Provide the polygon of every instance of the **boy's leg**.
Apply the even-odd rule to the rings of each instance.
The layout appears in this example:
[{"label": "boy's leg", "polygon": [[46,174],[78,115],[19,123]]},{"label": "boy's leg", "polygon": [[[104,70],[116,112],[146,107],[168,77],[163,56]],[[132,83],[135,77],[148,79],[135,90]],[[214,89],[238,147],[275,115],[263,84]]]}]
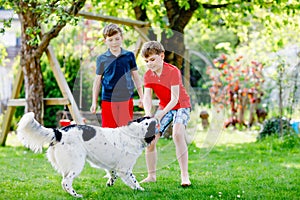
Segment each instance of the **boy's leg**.
[{"label": "boy's leg", "polygon": [[[156,146],[157,142],[161,136],[173,120],[173,112],[170,111],[161,119],[160,124],[159,132],[160,133],[156,134],[155,140],[146,148],[146,154],[145,152],[146,157],[146,161],[148,172],[148,176],[140,183],[147,182],[155,182],[156,180],[156,171],[157,157],[157,153]],[[159,109],[157,112],[161,112]]]},{"label": "boy's leg", "polygon": [[157,142],[160,137],[160,134],[157,134],[154,140],[146,149],[145,155],[146,159],[146,163],[148,172],[148,176],[143,180],[139,183],[152,182],[156,182],[156,171],[157,157],[157,153],[156,146]]},{"label": "boy's leg", "polygon": [[116,122],[118,127],[127,125],[129,121],[131,121],[133,118],[133,99],[129,99],[128,101],[120,102],[115,102],[116,104],[117,105],[112,108],[114,113],[113,113],[115,117]]},{"label": "boy's leg", "polygon": [[188,170],[188,150],[185,138],[186,132],[186,127],[188,122],[190,118],[190,109],[188,108],[180,108],[182,109],[178,109],[175,115],[174,123],[173,128],[173,140],[175,144],[176,150],[176,156],[178,160],[180,166],[181,172],[181,184],[183,187],[188,186],[191,184],[189,177]]},{"label": "boy's leg", "polygon": [[176,155],[180,166],[181,172],[181,185],[183,186],[187,186],[191,184],[190,179],[189,181],[188,166],[188,150],[187,145],[185,139],[186,130],[185,129],[185,125],[184,125],[180,123],[176,123],[173,127],[173,140],[175,144],[176,148]]},{"label": "boy's leg", "polygon": [[102,114],[101,112],[102,118],[102,127],[116,128],[117,126],[113,113],[112,108],[114,107],[113,102],[104,101],[103,100],[101,104],[102,112],[101,110]]}]

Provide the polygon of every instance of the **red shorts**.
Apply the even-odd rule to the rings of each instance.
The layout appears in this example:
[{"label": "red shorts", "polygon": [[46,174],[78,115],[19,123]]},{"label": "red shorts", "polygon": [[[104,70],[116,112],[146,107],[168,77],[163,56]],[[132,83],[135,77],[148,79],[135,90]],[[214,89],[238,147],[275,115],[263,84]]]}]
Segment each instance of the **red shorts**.
[{"label": "red shorts", "polygon": [[131,100],[120,102],[116,102],[102,101],[102,106],[101,104],[102,110],[102,127],[105,127],[114,128],[126,125],[133,119],[133,99],[129,99]]}]

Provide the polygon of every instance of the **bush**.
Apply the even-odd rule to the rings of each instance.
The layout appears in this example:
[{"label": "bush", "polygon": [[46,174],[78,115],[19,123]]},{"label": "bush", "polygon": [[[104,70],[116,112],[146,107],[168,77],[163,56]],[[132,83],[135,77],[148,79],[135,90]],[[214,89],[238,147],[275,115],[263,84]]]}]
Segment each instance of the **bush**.
[{"label": "bush", "polygon": [[280,141],[276,142],[280,147],[285,148],[293,148],[297,146],[300,146],[300,139],[292,127],[289,121],[289,120],[281,118],[282,126],[282,134],[281,136],[280,123],[280,118],[276,117],[274,117],[264,122],[263,130],[259,133],[259,134],[257,138],[260,142],[266,138],[271,138],[275,140],[280,139]]},{"label": "bush", "polygon": [[259,133],[258,138],[258,139],[262,139],[268,136],[275,135],[276,135],[279,137],[281,133],[280,126],[280,121],[282,122],[282,136],[284,136],[290,134],[290,132],[293,132],[293,130],[290,124],[289,120],[283,118],[280,120],[280,118],[276,117],[274,117],[266,121],[265,122],[263,126],[263,130]]}]

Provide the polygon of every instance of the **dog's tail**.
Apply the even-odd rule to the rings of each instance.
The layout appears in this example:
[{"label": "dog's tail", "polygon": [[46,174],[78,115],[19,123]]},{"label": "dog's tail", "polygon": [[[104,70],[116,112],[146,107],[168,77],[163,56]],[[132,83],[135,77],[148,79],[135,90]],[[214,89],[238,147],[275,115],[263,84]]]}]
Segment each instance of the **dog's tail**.
[{"label": "dog's tail", "polygon": [[43,145],[45,144],[49,144],[56,141],[60,141],[62,135],[60,131],[56,129],[48,128],[43,127],[41,124],[34,119],[34,113],[32,112],[28,112],[30,113],[27,113],[23,116],[18,124],[17,133],[18,138],[22,143],[25,146],[31,149],[32,151],[37,152],[42,152]]}]

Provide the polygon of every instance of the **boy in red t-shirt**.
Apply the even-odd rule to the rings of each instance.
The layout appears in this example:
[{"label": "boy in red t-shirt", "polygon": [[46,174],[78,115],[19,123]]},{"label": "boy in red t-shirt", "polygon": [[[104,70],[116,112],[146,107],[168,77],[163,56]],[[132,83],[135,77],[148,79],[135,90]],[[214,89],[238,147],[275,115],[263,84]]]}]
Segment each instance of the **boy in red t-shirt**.
[{"label": "boy in red t-shirt", "polygon": [[159,100],[160,101],[158,110],[154,117],[157,118],[160,122],[159,134],[157,134],[155,139],[146,150],[146,160],[148,171],[148,176],[141,182],[156,182],[156,165],[157,159],[156,144],[158,140],[164,133],[168,126],[173,122],[173,138],[176,148],[176,154],[181,170],[181,185],[184,187],[191,185],[188,172],[188,151],[185,139],[186,129],[187,123],[190,117],[190,112],[191,108],[190,99],[182,83],[182,77],[179,69],[171,64],[164,62],[164,48],[159,42],[151,41],[144,44],[141,51],[142,56],[146,63],[147,68],[149,69],[144,76],[144,96],[143,103],[146,116],[152,116],[151,110],[152,106],[152,92],[154,92]]},{"label": "boy in red t-shirt", "polygon": [[[92,113],[96,113],[97,103],[101,85],[102,87],[101,99],[102,117],[102,127],[116,128],[117,127],[127,125],[129,121],[133,119],[133,101],[134,87],[136,87],[140,98],[143,99],[143,94],[142,83],[139,76],[134,54],[133,53],[122,48],[123,37],[122,30],[115,24],[108,24],[103,31],[104,41],[108,48],[106,52],[97,57],[96,68],[96,74],[93,86],[92,104],[90,110]],[[139,103],[140,108],[142,105],[142,100]]]}]

